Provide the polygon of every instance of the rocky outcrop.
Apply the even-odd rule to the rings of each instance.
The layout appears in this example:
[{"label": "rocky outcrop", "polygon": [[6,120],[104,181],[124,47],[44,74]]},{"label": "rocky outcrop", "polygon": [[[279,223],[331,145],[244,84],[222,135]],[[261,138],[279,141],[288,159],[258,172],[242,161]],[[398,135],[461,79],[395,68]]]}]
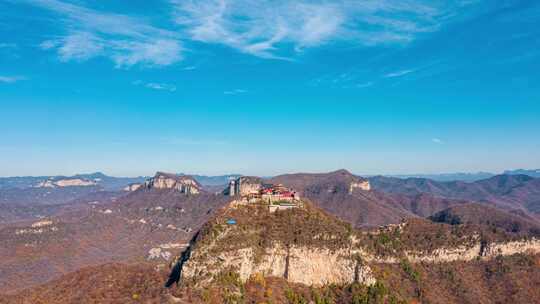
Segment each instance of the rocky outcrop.
[{"label": "rocky outcrop", "polygon": [[58,227],[54,226],[54,222],[51,220],[40,220],[42,221],[35,222],[29,227],[16,229],[15,231],[15,235],[36,234],[41,234],[47,232],[54,232],[58,231]]},{"label": "rocky outcrop", "polygon": [[147,260],[157,260],[162,259],[166,261],[170,259],[172,255],[171,250],[185,247],[184,248],[188,246],[188,244],[174,243],[166,243],[152,248],[148,251]]},{"label": "rocky outcrop", "polygon": [[372,189],[368,180],[358,180],[360,181],[351,182],[349,190],[349,193],[351,193],[356,189],[361,189],[359,190],[368,191]]},{"label": "rocky outcrop", "polygon": [[500,255],[505,256],[523,253],[528,253],[533,254],[540,253],[540,240],[535,238],[531,239],[522,241],[515,241],[509,242],[488,244],[482,252],[482,257],[487,258],[491,258]]},{"label": "rocky outcrop", "polygon": [[229,196],[245,196],[251,194],[256,194],[262,189],[263,183],[262,179],[258,177],[247,176],[243,176],[229,182],[228,190],[227,188],[226,192]]},{"label": "rocky outcrop", "polygon": [[185,175],[178,176],[173,174],[158,172],[154,177],[146,182],[144,186],[148,189],[156,189],[160,190],[169,189],[177,191],[182,193],[189,194],[198,194],[201,192],[202,186],[193,178],[189,176]]},{"label": "rocky outcrop", "polygon": [[64,187],[85,186],[96,186],[97,184],[95,181],[77,178],[72,178],[74,179],[67,179],[51,180],[51,179],[40,182],[36,187],[39,188],[51,188]]},{"label": "rocky outcrop", "polygon": [[378,257],[361,250],[355,251],[365,261],[369,263],[374,263],[393,264],[400,263],[401,259],[406,259],[412,263],[445,263],[461,261],[462,262],[467,262],[475,260],[489,260],[499,256],[509,256],[517,254],[530,254],[532,255],[540,253],[540,239],[533,238],[506,242],[496,242],[488,244],[484,243],[479,240],[469,245],[463,245],[452,248],[438,248],[430,252],[426,252],[413,250],[409,250],[404,252],[403,256],[396,256]]},{"label": "rocky outcrop", "polygon": [[133,192],[143,187],[143,184],[137,183],[133,183],[135,184],[131,184],[125,187],[123,190],[127,192]]},{"label": "rocky outcrop", "polygon": [[30,226],[33,228],[37,228],[42,227],[49,226],[53,224],[53,221],[49,220],[40,220],[42,221],[35,222]]}]

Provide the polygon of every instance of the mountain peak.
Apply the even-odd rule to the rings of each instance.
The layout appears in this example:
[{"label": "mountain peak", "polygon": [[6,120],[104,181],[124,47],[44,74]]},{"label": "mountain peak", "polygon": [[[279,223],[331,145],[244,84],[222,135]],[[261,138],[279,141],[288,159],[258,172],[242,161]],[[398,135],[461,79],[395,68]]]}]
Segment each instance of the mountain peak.
[{"label": "mountain peak", "polygon": [[156,178],[161,176],[170,178],[174,178],[175,179],[179,177],[179,175],[173,173],[169,173],[161,171],[157,171],[154,176],[154,178]]},{"label": "mountain peak", "polygon": [[502,174],[511,175],[527,175],[533,177],[540,177],[540,169],[518,169],[514,170],[507,170]]},{"label": "mountain peak", "polygon": [[284,278],[288,281],[310,285],[319,286],[330,283],[344,284],[358,281],[369,285],[375,283],[370,268],[359,264],[348,251],[354,239],[349,225],[306,203],[301,207],[274,212],[270,212],[263,206],[255,204],[251,205],[229,206],[203,227],[189,250],[190,256],[182,266],[182,280],[194,281],[197,285],[207,285],[215,279],[215,275],[229,268],[239,269],[239,278],[244,282],[257,272],[270,274],[272,276]]},{"label": "mountain peak", "polygon": [[479,182],[496,182],[502,185],[507,185],[518,184],[526,182],[534,179],[534,178],[528,175],[522,174],[500,174],[502,175],[497,175],[485,180]]},{"label": "mountain peak", "polygon": [[349,171],[345,169],[338,169],[338,170],[327,173],[330,175],[340,175],[353,176],[353,174]]},{"label": "mountain peak", "polygon": [[180,176],[175,174],[162,172],[158,171],[151,179],[146,182],[146,188],[151,189],[170,189],[178,191],[182,193],[191,194],[197,194],[201,192],[202,187],[195,179],[190,176],[184,175]]}]

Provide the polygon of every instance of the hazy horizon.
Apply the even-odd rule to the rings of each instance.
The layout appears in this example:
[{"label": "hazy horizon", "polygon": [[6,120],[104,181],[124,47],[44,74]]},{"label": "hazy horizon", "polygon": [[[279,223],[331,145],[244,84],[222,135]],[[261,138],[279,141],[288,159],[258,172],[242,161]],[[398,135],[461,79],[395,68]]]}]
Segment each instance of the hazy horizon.
[{"label": "hazy horizon", "polygon": [[156,170],[147,174],[131,175],[124,175],[112,174],[99,170],[83,172],[62,173],[35,175],[0,175],[0,178],[21,177],[61,176],[66,176],[66,177],[78,175],[89,175],[99,173],[112,177],[150,177],[154,175],[158,172],[170,173],[188,175],[195,175],[211,177],[217,176],[238,175],[244,176],[251,175],[265,177],[269,177],[286,174],[305,173],[326,173],[341,170],[346,170],[357,176],[364,176],[368,177],[373,176],[405,176],[403,177],[412,176],[434,176],[457,175],[478,175],[489,174],[496,175],[503,174],[507,171],[517,171],[521,170],[536,171],[540,171],[540,169],[532,168],[521,168],[509,169],[498,172],[475,171],[467,172],[446,172],[424,173],[402,173],[398,174],[390,173],[360,173],[351,171],[346,168],[335,168],[337,169],[326,171],[307,171],[287,172],[283,172],[276,174],[244,174],[240,172],[235,172],[208,174],[193,172],[184,172],[176,170]]}]

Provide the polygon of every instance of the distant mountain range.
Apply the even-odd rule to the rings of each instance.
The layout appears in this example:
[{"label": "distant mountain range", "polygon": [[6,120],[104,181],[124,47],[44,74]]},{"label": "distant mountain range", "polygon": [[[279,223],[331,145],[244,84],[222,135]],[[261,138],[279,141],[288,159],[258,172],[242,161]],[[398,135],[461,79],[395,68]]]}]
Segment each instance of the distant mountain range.
[{"label": "distant mountain range", "polygon": [[496,175],[492,173],[486,172],[478,172],[476,173],[452,173],[430,174],[422,174],[400,175],[385,175],[385,176],[405,179],[408,178],[420,178],[429,179],[437,181],[457,181],[472,182],[483,179],[489,178]]},{"label": "distant mountain range", "polygon": [[[383,176],[402,178],[420,178],[429,179],[437,181],[457,181],[472,182],[480,180],[489,178],[500,174],[487,172],[477,172],[469,173],[458,172],[454,173],[428,174],[420,174],[398,175],[385,175]],[[530,170],[526,169],[517,169],[515,170],[506,170],[501,174],[508,175],[527,175],[533,177],[540,177],[540,169],[534,169]]]},{"label": "distant mountain range", "polygon": [[508,170],[503,173],[503,174],[510,175],[527,175],[533,177],[540,177],[540,169],[529,170],[523,169],[518,169],[516,170]]},{"label": "distant mountain range", "polygon": [[[47,181],[72,180],[79,179],[92,182],[105,190],[112,191],[120,190],[130,184],[143,182],[150,177],[148,176],[130,177],[117,177],[105,175],[104,173],[96,172],[97,173],[79,174],[71,176],[26,176],[0,177],[0,189],[13,189],[11,188],[23,189],[36,187],[41,183]],[[190,175],[200,183],[205,186],[217,186],[226,185],[230,180],[242,176],[239,174],[230,174],[226,175],[213,176],[201,175]],[[179,173],[178,176],[187,175],[183,173]]]},{"label": "distant mountain range", "polygon": [[[431,179],[437,181],[457,181],[472,182],[493,177],[502,173],[478,172],[467,173],[461,172],[457,172],[455,173],[427,174],[394,175],[385,175],[383,176],[402,178],[420,178]],[[241,174],[232,174],[215,176],[199,175],[190,174],[200,183],[206,186],[211,186],[226,185],[230,180],[241,176]],[[517,169],[515,170],[506,170],[501,174],[508,175],[527,175],[533,177],[540,177],[540,169],[534,169],[530,170],[526,169]],[[367,178],[367,176],[361,175]],[[183,175],[182,173],[178,175]]]},{"label": "distant mountain range", "polygon": [[[24,176],[0,177],[0,189],[15,188],[31,188],[36,186],[41,182],[49,180],[76,179],[81,179],[96,182],[96,185],[101,187],[106,190],[111,191],[120,190],[126,186],[133,183],[140,183],[149,178],[149,176],[129,177],[119,177],[109,176],[100,172],[85,174],[79,174],[71,176]],[[419,178],[428,179],[436,181],[457,181],[472,182],[492,177],[500,174],[487,172],[465,173],[456,172],[458,173],[425,174],[416,174],[398,175],[388,174],[382,176],[405,179],[410,178]],[[242,174],[229,174],[212,176],[210,175],[202,175],[180,173],[176,175],[190,175],[204,186],[211,187],[226,185],[232,179],[242,176]],[[540,169],[518,169],[514,170],[506,170],[501,174],[508,175],[527,175],[533,177],[540,177]],[[364,177],[373,177],[376,175],[361,175]]]},{"label": "distant mountain range", "polygon": [[[494,175],[486,172],[431,175],[403,176],[373,176],[368,178],[374,190],[370,193],[347,195],[349,182],[364,178],[355,176],[344,170],[323,174],[288,174],[265,179],[278,183],[289,184],[292,188],[302,191],[329,212],[341,214],[343,218],[356,225],[378,225],[413,216],[424,217],[460,202],[488,202],[509,209],[516,209],[536,213],[540,212],[539,194],[533,178],[540,176],[540,170],[520,170],[506,170],[504,175]],[[0,222],[7,222],[50,215],[77,201],[86,203],[105,198],[122,196],[126,186],[143,182],[150,177],[113,177],[97,172],[70,176],[28,176],[0,178],[0,203],[3,209],[0,213]],[[208,193],[220,193],[230,180],[239,177],[240,173],[216,176],[191,175]],[[338,187],[332,196],[317,190],[331,185]],[[493,193],[494,183],[503,188]],[[46,205],[55,207],[41,208]],[[349,208],[341,208],[349,204]],[[181,176],[186,174],[175,174]]]},{"label": "distant mountain range", "polygon": [[79,174],[72,176],[27,176],[5,177],[0,177],[0,190],[5,189],[10,189],[14,188],[18,189],[22,189],[38,187],[40,183],[48,181],[71,180],[76,180],[78,179],[86,181],[90,181],[96,186],[108,191],[115,191],[120,190],[124,187],[132,183],[139,183],[144,181],[147,177],[142,176],[138,177],[114,177],[106,175],[100,172],[85,174]]},{"label": "distant mountain range", "polygon": [[428,194],[440,197],[455,199],[460,199],[475,202],[490,204],[506,210],[521,210],[525,212],[540,213],[540,179],[532,177],[528,175],[508,175],[498,175],[485,179],[473,182],[453,181],[444,182],[421,178],[408,178],[404,179],[392,177],[387,177],[381,176],[369,178],[371,184],[373,189],[386,193],[402,194],[409,195]]}]

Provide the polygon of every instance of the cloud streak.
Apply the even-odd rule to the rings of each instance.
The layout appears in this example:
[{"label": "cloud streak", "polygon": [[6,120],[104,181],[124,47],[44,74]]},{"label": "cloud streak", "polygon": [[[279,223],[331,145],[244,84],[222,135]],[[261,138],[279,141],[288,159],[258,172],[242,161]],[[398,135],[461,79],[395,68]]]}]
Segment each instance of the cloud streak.
[{"label": "cloud streak", "polygon": [[149,88],[156,90],[163,90],[172,92],[176,91],[176,86],[167,84],[159,83],[149,83],[145,85],[148,89]]},{"label": "cloud streak", "polygon": [[125,15],[102,12],[81,6],[56,0],[27,0],[26,2],[51,11],[61,16],[66,29],[66,34],[57,38],[44,41],[39,46],[45,50],[55,50],[62,61],[85,61],[91,58],[101,56],[111,59],[118,68],[127,68],[138,64],[146,66],[166,66],[182,60],[182,45],[177,33],[155,27],[141,20]]},{"label": "cloud streak", "polygon": [[153,82],[145,83],[142,81],[138,80],[133,82],[133,85],[142,86],[150,89],[163,91],[174,92],[178,89],[175,85],[163,83],[159,83]]},{"label": "cloud streak", "polygon": [[464,6],[464,1],[447,1],[443,3],[427,2],[416,0],[378,0],[356,1],[349,0],[325,1],[316,1],[223,0],[195,1],[191,0],[170,0],[175,8],[175,21],[190,38],[197,41],[227,45],[242,52],[265,58],[283,58],[283,49],[290,49],[299,52],[307,48],[338,41],[368,46],[391,43],[406,43],[414,40],[418,34],[436,31],[439,27]]},{"label": "cloud streak", "polygon": [[404,70],[401,70],[388,73],[383,76],[386,78],[392,78],[399,77],[415,72],[415,70],[413,69],[408,69]]}]

